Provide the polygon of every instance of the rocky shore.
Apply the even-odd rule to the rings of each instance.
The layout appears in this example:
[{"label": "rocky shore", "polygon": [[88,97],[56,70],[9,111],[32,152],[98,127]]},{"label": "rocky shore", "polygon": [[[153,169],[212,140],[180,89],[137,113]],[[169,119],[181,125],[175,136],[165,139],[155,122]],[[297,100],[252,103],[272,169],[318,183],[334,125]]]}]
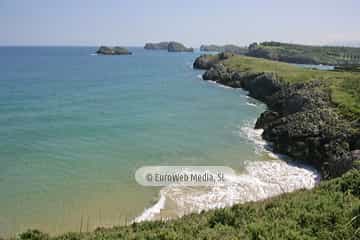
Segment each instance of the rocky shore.
[{"label": "rocky shore", "polygon": [[335,109],[329,93],[326,81],[313,81],[290,84],[280,80],[276,74],[259,72],[257,73],[244,71],[240,72],[231,70],[224,64],[224,60],[231,58],[231,54],[223,53],[215,56],[203,55],[196,59],[194,63],[194,68],[207,70],[203,75],[203,79],[215,81],[221,84],[236,88],[242,88],[248,91],[251,96],[264,102],[268,105],[268,110],[261,114],[256,123],[255,128],[264,128],[263,138],[272,143],[274,152],[285,154],[316,167],[321,173],[324,178],[331,178],[339,176],[357,165],[360,155],[360,139],[358,122],[351,122],[344,119]]}]

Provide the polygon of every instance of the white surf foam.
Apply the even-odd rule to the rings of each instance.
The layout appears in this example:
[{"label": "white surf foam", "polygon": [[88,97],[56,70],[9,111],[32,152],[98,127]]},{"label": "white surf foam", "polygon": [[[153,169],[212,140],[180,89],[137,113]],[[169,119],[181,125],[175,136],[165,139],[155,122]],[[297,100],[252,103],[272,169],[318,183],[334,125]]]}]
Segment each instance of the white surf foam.
[{"label": "white surf foam", "polygon": [[206,210],[230,206],[235,204],[261,200],[275,196],[286,192],[290,192],[299,189],[309,189],[314,187],[319,180],[318,173],[314,170],[310,168],[305,168],[302,166],[292,165],[280,160],[273,160],[269,161],[247,162],[245,169],[245,173],[238,175],[234,175],[226,178],[225,184],[208,187],[165,187],[162,191],[162,196],[158,203],[151,208],[146,210],[136,221],[152,220],[159,219],[160,210],[159,205],[165,206],[165,200],[175,203],[171,209],[166,209],[173,212],[177,218],[191,212],[198,212]]},{"label": "white surf foam", "polygon": [[320,179],[318,172],[314,169],[310,167],[298,164],[292,164],[285,161],[281,160],[284,156],[275,154],[271,152],[271,145],[262,139],[261,135],[264,130],[260,129],[257,130],[252,127],[254,124],[249,122],[240,128],[240,134],[255,144],[255,152],[259,154],[267,153],[274,160],[262,161],[250,161],[245,163],[245,171],[238,175],[227,176],[224,184],[206,187],[192,187],[170,186],[166,187],[161,190],[161,198],[154,206],[148,209],[140,216],[135,221],[139,221],[159,219],[160,211],[165,208],[165,202],[169,201],[174,204],[170,207],[166,206],[166,209],[176,214],[170,217],[178,217],[191,212],[198,212],[211,209],[230,206],[239,203],[243,203],[251,201],[257,201],[272,197],[287,192],[291,192],[300,189],[309,189],[314,187]]},{"label": "white surf foam", "polygon": [[259,155],[263,155],[264,153],[271,159],[283,160],[288,161],[292,159],[289,156],[282,154],[272,152],[272,143],[271,143],[267,141],[262,138],[263,129],[255,129],[253,126],[255,125],[255,121],[253,122],[247,122],[241,127],[239,132],[241,137],[245,137],[245,139],[254,143],[254,149],[255,153]]},{"label": "white surf foam", "polygon": [[157,214],[158,216],[163,208],[164,210],[166,199],[164,192],[163,194],[164,190],[163,188],[160,192],[160,198],[156,204],[149,208],[144,211],[140,216],[136,217],[134,221],[137,222],[139,222],[154,219]]},{"label": "white surf foam", "polygon": [[197,77],[198,78],[202,80],[203,79],[202,74],[198,74]]},{"label": "white surf foam", "polygon": [[250,106],[256,107],[258,106],[254,103],[248,102],[245,103]]},{"label": "white surf foam", "polygon": [[171,191],[167,194],[169,198],[175,199],[179,204],[178,204],[181,210],[180,212],[189,212],[198,211],[222,207],[230,206],[236,203],[242,203],[252,201],[256,201],[271,197],[282,193],[296,190],[302,188],[310,188],[314,186],[317,180],[317,175],[313,171],[289,165],[282,161],[263,161],[261,162],[250,162],[246,167],[246,173],[239,175],[235,175],[227,179],[228,181],[223,185],[211,187],[209,190],[204,192],[182,191],[182,194],[178,195],[174,198]]},{"label": "white surf foam", "polygon": [[262,138],[263,129],[254,129],[254,127],[253,127],[255,123],[246,122],[240,129],[240,135],[249,141],[250,141],[255,144],[254,145],[254,149],[256,154],[261,154],[265,153],[270,154],[271,144],[266,141]]},{"label": "white surf foam", "polygon": [[221,84],[220,84],[215,81],[208,80],[207,82],[212,83],[210,84],[214,84],[219,87],[226,89],[235,89],[228,86]]}]

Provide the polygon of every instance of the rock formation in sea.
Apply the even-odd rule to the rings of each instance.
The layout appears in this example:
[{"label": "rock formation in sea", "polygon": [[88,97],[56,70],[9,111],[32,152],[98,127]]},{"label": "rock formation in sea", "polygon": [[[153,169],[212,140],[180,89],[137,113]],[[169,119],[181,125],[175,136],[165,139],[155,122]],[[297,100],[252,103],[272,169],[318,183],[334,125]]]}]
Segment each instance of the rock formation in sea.
[{"label": "rock formation in sea", "polygon": [[113,47],[101,46],[96,52],[97,54],[106,55],[131,55],[132,53],[127,49],[123,47]]},{"label": "rock formation in sea", "polygon": [[153,50],[167,50],[168,48],[169,42],[161,42],[157,43],[146,43],[144,47],[144,49]]},{"label": "rock formation in sea", "polygon": [[186,47],[182,44],[178,42],[170,42],[168,46],[168,51],[171,52],[192,52],[195,50],[192,48],[188,48]]},{"label": "rock formation in sea", "polygon": [[151,50],[168,50],[168,52],[193,52],[194,50],[195,49],[186,47],[181,43],[173,41],[169,42],[165,42],[153,43],[146,43],[144,47],[144,49]]}]

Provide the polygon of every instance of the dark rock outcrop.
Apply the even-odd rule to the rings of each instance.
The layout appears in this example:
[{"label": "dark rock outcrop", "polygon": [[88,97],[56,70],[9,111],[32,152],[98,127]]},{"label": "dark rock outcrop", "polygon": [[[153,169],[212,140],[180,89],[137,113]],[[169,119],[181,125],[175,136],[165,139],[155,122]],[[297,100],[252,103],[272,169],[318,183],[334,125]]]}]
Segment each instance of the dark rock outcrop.
[{"label": "dark rock outcrop", "polygon": [[[228,83],[225,85],[231,85],[232,76],[232,72],[228,71],[228,70],[223,64],[219,64],[215,66],[217,67],[212,67],[210,70],[206,71],[203,75],[203,79],[206,80],[210,80],[218,82],[223,84],[226,83]],[[233,87],[235,87],[234,85]]]},{"label": "dark rock outcrop", "polygon": [[263,112],[257,120],[255,125],[255,129],[263,129],[269,122],[273,122],[274,121],[280,117],[280,114],[277,112],[269,110],[265,110],[267,111]]},{"label": "dark rock outcrop", "polygon": [[106,55],[131,55],[132,53],[127,49],[123,47],[116,47],[110,48],[112,47],[101,46],[96,52],[97,54]]},{"label": "dark rock outcrop", "polygon": [[243,83],[242,84],[243,88],[249,91],[250,95],[251,96],[260,100],[264,101],[273,94],[281,89],[281,85],[279,81],[276,78],[276,76],[270,73],[263,73],[256,76],[247,77],[243,79]]},{"label": "dark rock outcrop", "polygon": [[266,100],[269,107],[276,110],[280,112],[284,115],[295,113],[301,111],[309,110],[313,109],[330,108],[330,96],[328,92],[321,90],[326,87],[326,82],[318,81],[313,81],[305,84],[303,83],[287,85],[283,84],[282,83],[282,87]]},{"label": "dark rock outcrop", "polygon": [[192,48],[188,48],[186,47],[182,44],[178,42],[170,42],[168,45],[168,51],[171,52],[192,52],[195,50]]},{"label": "dark rock outcrop", "polygon": [[[350,123],[342,119],[333,108],[330,100],[330,96],[328,92],[324,90],[327,83],[320,81],[314,81],[306,83],[292,84],[288,84],[278,80],[275,75],[267,73],[233,72],[226,67],[226,66],[219,61],[211,66],[203,75],[203,80],[212,80],[225,85],[236,88],[243,88],[248,91],[251,96],[263,101],[268,105],[269,109],[262,114],[257,121],[255,127],[264,129],[263,138],[271,142],[275,152],[283,153],[316,167],[322,174],[324,178],[331,178],[339,176],[353,167],[355,162],[359,156],[358,147],[359,137],[358,133],[354,133],[353,128]],[[203,60],[201,61],[207,63],[200,66],[208,66],[209,64]],[[200,56],[196,61],[200,62]]]},{"label": "dark rock outcrop", "polygon": [[196,58],[195,62],[193,63],[193,67],[196,69],[203,69],[207,70],[214,66],[216,64],[223,60],[225,60],[235,55],[233,53],[225,52],[224,52],[216,55],[212,55],[206,54],[199,56],[201,57]]},{"label": "dark rock outcrop", "polygon": [[306,162],[314,166],[321,171],[322,175],[326,178],[339,176],[351,168],[353,160],[351,156],[348,141],[350,134],[337,120],[336,114],[326,109],[313,109],[299,112],[283,116],[268,122],[263,125],[264,129],[263,135],[264,139],[272,142],[274,151],[286,154],[295,158]]},{"label": "dark rock outcrop", "polygon": [[360,149],[360,134],[356,134],[358,135],[354,135],[354,136],[353,144],[354,142],[353,146],[354,144],[354,149]]},{"label": "dark rock outcrop", "polygon": [[219,62],[217,55],[213,56],[214,55],[209,55],[205,54],[197,58],[193,64],[193,68],[198,69],[203,69],[207,70],[214,66],[215,64]]}]

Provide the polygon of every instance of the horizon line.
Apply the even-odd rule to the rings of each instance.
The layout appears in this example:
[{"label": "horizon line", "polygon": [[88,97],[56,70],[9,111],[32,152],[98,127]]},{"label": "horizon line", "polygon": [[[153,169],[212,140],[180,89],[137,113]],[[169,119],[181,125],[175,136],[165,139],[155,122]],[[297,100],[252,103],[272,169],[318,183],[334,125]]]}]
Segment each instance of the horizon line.
[{"label": "horizon line", "polygon": [[[217,46],[234,45],[240,47],[247,47],[251,44],[254,43],[273,42],[277,42],[286,44],[290,44],[310,46],[331,47],[331,46],[338,47],[352,47],[359,48],[360,46],[360,39],[358,45],[357,41],[350,41],[349,43],[345,42],[341,43],[312,44],[302,43],[290,41],[286,42],[287,41],[264,40],[266,41],[254,41],[249,44],[245,44],[228,43],[224,44],[212,43],[204,43],[200,44],[197,48],[192,46],[194,45],[188,44],[187,45],[196,49],[200,48],[203,45],[219,45]],[[81,44],[0,44],[0,47],[97,47],[106,46],[113,47],[117,46],[124,47],[144,47],[146,43],[159,43],[163,41],[154,41],[152,42],[146,42],[141,45],[135,45],[107,44],[93,44],[95,45]]]}]

